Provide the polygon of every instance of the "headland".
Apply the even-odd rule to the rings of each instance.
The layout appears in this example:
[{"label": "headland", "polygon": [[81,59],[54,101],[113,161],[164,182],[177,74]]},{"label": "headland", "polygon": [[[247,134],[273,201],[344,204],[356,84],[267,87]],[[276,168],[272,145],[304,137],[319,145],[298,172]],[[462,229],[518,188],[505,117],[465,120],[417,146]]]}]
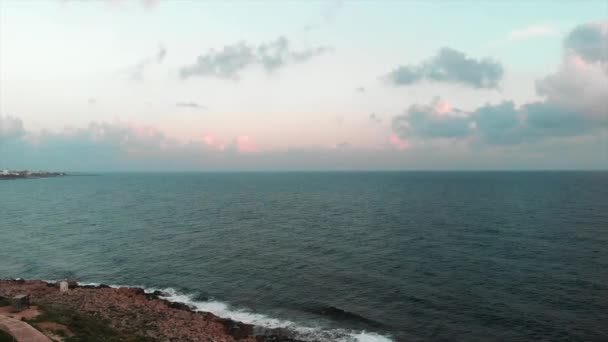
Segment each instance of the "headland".
[{"label": "headland", "polygon": [[[92,286],[69,282],[68,291],[61,292],[58,283],[35,280],[19,280],[0,280],[0,315],[23,321],[34,327],[54,341],[65,341],[98,340],[102,337],[104,341],[177,341],[264,342],[268,341],[283,342],[297,342],[298,340],[289,336],[289,331],[282,329],[269,329],[222,318],[210,313],[193,311],[187,304],[171,302],[161,298],[164,294],[159,291],[149,293],[140,288],[115,288],[105,285]],[[10,313],[11,298],[22,294],[29,295],[31,303],[30,314]]]},{"label": "headland", "polygon": [[64,172],[39,171],[21,170],[17,171],[13,170],[9,170],[5,169],[6,170],[0,170],[0,180],[7,179],[18,179],[39,178],[58,177],[68,175]]}]

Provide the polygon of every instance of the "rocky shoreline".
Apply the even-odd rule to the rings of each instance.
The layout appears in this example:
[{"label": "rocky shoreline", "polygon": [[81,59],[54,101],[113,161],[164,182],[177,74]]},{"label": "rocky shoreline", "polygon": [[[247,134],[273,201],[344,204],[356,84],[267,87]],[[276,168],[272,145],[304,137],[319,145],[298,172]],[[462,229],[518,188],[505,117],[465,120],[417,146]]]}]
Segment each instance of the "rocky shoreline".
[{"label": "rocky shoreline", "polygon": [[264,342],[268,341],[285,342],[298,342],[287,329],[268,329],[216,316],[211,313],[194,311],[188,305],[169,301],[162,298],[163,293],[159,291],[148,293],[140,288],[115,288],[105,285],[79,285],[75,282],[69,282],[69,291],[61,293],[57,283],[35,280],[19,280],[0,280],[0,297],[9,298],[21,294],[30,294],[32,305],[38,305],[45,316],[52,317],[54,311],[79,315],[105,325],[116,332],[138,337],[137,341],[219,341]]}]

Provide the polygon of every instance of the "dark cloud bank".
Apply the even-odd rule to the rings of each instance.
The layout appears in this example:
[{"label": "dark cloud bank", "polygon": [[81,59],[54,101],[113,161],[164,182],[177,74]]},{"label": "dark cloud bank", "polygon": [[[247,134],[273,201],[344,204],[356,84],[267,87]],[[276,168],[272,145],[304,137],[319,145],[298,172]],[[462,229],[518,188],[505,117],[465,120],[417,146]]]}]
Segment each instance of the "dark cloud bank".
[{"label": "dark cloud bank", "polygon": [[[56,132],[45,131],[38,133],[28,132],[19,118],[0,117],[0,168],[31,169],[43,169],[92,172],[109,171],[169,171],[318,170],[423,170],[522,169],[539,168],[544,169],[599,168],[606,169],[608,165],[606,159],[599,159],[588,150],[598,148],[596,139],[573,143],[568,141],[553,141],[547,144],[541,142],[519,149],[516,144],[500,145],[500,149],[472,149],[455,142],[442,147],[424,144],[402,151],[387,145],[380,148],[364,149],[354,147],[347,142],[336,144],[335,148],[325,147],[306,147],[250,153],[240,151],[238,138],[228,142],[223,149],[204,140],[179,142],[152,128],[135,126],[125,122],[108,122],[92,123],[87,127]],[[455,131],[464,129],[461,124]]]}]

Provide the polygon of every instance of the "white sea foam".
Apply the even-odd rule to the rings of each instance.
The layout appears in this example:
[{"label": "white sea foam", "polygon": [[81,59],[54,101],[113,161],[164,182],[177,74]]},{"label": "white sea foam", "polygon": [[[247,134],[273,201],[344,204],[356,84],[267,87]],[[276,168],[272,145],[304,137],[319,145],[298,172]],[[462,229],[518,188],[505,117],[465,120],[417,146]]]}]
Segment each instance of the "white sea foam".
[{"label": "white sea foam", "polygon": [[[293,337],[304,341],[327,342],[331,341],[344,342],[392,342],[393,340],[388,336],[372,332],[347,330],[348,329],[326,329],[319,327],[311,327],[300,325],[292,321],[288,320],[273,318],[263,314],[252,312],[248,310],[231,307],[228,303],[213,300],[207,301],[198,301],[193,298],[193,295],[181,293],[172,288],[148,288],[143,286],[121,285],[108,285],[113,288],[127,287],[132,288],[143,288],[146,293],[151,293],[155,291],[159,291],[163,293],[160,297],[169,301],[181,303],[188,305],[196,311],[209,312],[223,318],[227,318],[244,323],[250,324],[267,329],[276,329],[281,328],[289,330],[293,333]],[[86,283],[82,282],[78,282],[79,285],[99,286],[101,284],[90,282]]]},{"label": "white sea foam", "polygon": [[385,336],[376,333],[370,332],[364,332],[354,333],[351,335],[359,342],[391,342],[393,341],[389,338]]},{"label": "white sea foam", "polygon": [[171,288],[166,289],[145,289],[146,292],[151,292],[159,290],[165,294],[160,297],[170,301],[182,303],[186,304],[192,307],[197,311],[209,312],[221,317],[270,329],[284,328],[293,332],[295,338],[307,341],[328,341],[351,342],[392,342],[391,338],[372,332],[358,331],[354,331],[343,329],[325,329],[318,327],[309,327],[300,325],[292,321],[288,320],[274,318],[263,314],[252,312],[248,310],[231,307],[229,304],[218,301],[195,301],[191,295],[181,293]]}]

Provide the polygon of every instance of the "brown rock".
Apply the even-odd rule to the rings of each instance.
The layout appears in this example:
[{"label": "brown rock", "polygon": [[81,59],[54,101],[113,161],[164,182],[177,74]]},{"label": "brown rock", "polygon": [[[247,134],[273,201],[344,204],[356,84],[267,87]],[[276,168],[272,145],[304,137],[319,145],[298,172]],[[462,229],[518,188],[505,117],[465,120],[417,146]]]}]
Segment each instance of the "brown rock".
[{"label": "brown rock", "polygon": [[11,297],[19,293],[30,293],[33,304],[39,304],[59,307],[80,314],[85,314],[106,322],[115,330],[131,334],[136,334],[160,341],[175,341],[260,342],[266,341],[291,342],[296,342],[278,330],[258,336],[254,336],[254,326],[227,319],[222,319],[211,313],[199,312],[193,312],[188,305],[181,303],[173,303],[160,298],[162,292],[146,293],[143,289],[129,288],[110,288],[106,286],[76,286],[66,294],[61,294],[53,285],[40,281],[0,280],[0,296]]}]

